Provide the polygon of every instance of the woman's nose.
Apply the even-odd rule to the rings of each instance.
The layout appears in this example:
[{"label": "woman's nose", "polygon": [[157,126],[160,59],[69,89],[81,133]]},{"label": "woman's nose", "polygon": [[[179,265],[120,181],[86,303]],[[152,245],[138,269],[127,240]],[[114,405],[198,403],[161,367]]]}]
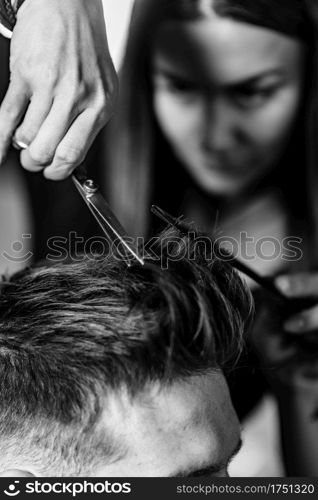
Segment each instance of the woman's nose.
[{"label": "woman's nose", "polygon": [[205,100],[204,119],[203,142],[204,148],[212,152],[224,152],[234,147],[239,136],[237,128],[234,110],[232,110],[230,105],[221,95],[217,95]]}]

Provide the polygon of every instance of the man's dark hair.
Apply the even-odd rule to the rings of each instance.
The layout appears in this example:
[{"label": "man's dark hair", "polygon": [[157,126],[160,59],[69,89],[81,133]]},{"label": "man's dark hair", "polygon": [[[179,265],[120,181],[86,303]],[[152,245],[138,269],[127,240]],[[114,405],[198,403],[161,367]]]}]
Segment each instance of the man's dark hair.
[{"label": "man's dark hair", "polygon": [[[152,257],[147,259],[144,267],[138,264],[129,267],[115,256],[100,258],[86,257],[80,262],[30,268],[3,282],[0,297],[0,468],[18,468],[17,457],[44,475],[89,475],[97,465],[113,461],[122,452],[119,440],[115,436],[103,434],[98,428],[99,418],[107,400],[107,395],[125,388],[132,398],[153,383],[163,385],[210,370],[231,367],[242,346],[242,337],[250,319],[252,307],[250,295],[236,272],[213,254],[205,255],[201,246],[187,236],[164,233],[158,243]],[[161,269],[162,258],[166,255],[170,258],[168,269]]]}]

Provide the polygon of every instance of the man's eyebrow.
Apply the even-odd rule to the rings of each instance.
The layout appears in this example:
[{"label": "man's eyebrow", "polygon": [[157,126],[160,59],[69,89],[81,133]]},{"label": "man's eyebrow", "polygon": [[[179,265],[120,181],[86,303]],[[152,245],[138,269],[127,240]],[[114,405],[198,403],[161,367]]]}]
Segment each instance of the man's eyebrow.
[{"label": "man's eyebrow", "polygon": [[179,471],[168,477],[202,477],[207,475],[212,474],[218,473],[225,469],[230,461],[237,455],[241,448],[243,443],[241,438],[234,449],[225,462],[207,465],[199,469],[190,469],[182,471]]}]

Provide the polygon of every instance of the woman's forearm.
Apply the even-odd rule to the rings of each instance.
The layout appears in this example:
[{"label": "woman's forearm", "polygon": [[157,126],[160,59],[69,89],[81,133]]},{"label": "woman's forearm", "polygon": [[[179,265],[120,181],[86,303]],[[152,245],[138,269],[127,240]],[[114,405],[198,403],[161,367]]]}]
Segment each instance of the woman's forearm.
[{"label": "woman's forearm", "polygon": [[278,397],[281,419],[282,439],[283,453],[288,476],[318,477],[318,391],[317,384],[300,386],[296,388],[285,388],[284,392],[280,390]]}]

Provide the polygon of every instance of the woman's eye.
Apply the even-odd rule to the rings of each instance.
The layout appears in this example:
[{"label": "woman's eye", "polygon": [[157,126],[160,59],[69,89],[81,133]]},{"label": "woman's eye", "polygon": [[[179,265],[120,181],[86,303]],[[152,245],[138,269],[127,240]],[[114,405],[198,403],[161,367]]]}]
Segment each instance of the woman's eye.
[{"label": "woman's eye", "polygon": [[274,94],[277,88],[275,85],[270,87],[256,88],[244,88],[238,89],[233,92],[233,97],[238,106],[245,108],[256,108],[261,106],[267,102]]},{"label": "woman's eye", "polygon": [[188,94],[197,92],[198,90],[197,86],[194,84],[185,80],[177,79],[172,79],[167,82],[167,84],[169,89],[174,92],[179,93]]}]

